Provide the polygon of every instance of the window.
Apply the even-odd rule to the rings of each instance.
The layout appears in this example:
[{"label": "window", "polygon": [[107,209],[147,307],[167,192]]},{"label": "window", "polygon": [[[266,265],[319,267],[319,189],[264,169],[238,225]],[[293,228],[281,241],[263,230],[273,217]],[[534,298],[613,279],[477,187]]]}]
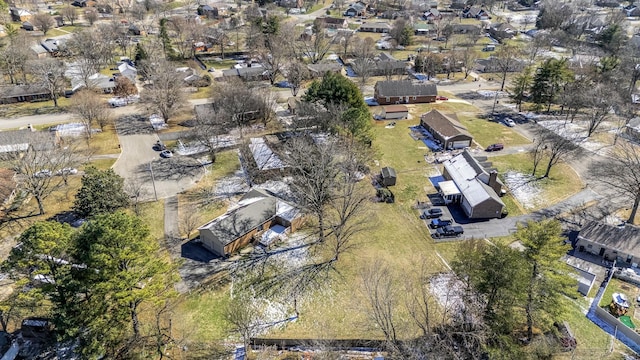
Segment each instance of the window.
[{"label": "window", "polygon": [[257,231],[262,231],[263,229],[263,224],[262,224],[257,227]]},{"label": "window", "polygon": [[389,102],[390,101],[390,97],[386,97],[386,101]]},{"label": "window", "polygon": [[591,249],[592,247],[592,245],[590,244],[586,246],[588,247],[586,248]]}]

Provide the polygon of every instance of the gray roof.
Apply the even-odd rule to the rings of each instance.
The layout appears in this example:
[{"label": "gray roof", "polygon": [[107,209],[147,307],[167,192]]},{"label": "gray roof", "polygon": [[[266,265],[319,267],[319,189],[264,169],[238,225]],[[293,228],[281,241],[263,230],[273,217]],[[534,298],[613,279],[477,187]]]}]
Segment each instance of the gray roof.
[{"label": "gray roof", "polygon": [[383,167],[381,170],[382,177],[385,178],[396,178],[396,170],[390,167]]},{"label": "gray roof", "polygon": [[488,182],[489,175],[473,157],[466,151],[444,162],[444,166],[447,172],[462,194],[472,207],[477,205],[491,198],[503,206],[505,205],[494,190],[485,183]]},{"label": "gray roof", "polygon": [[199,228],[199,230],[209,230],[225,246],[231,243],[276,216],[290,221],[299,215],[299,210],[293,206],[276,197],[264,190],[257,189],[253,189],[242,197],[235,208],[231,209],[224,214]]},{"label": "gray roof", "polygon": [[334,72],[338,71],[342,69],[342,65],[340,63],[336,62],[329,62],[325,63],[311,64],[307,65],[307,67],[310,71],[320,73],[324,73],[328,71],[330,72]]},{"label": "gray roof", "polygon": [[137,74],[137,69],[129,64],[125,62],[122,63],[118,65],[118,69],[121,75],[126,77],[130,80],[135,83],[135,81]]},{"label": "gray roof", "polygon": [[224,70],[223,69],[222,73],[224,77],[229,77],[238,76],[242,78],[249,77],[254,77],[263,75],[267,70],[263,67],[245,67],[241,68],[236,68]]},{"label": "gray roof", "polygon": [[252,154],[257,166],[259,170],[283,169],[285,165],[279,157],[268,145],[263,138],[251,138],[250,141],[249,148]]},{"label": "gray roof", "polygon": [[49,91],[45,88],[41,86],[37,85],[11,85],[7,86],[0,86],[0,99],[5,99],[17,97],[21,96],[40,95],[49,94]]},{"label": "gray roof", "polygon": [[632,225],[619,226],[611,225],[595,221],[590,221],[579,231],[579,237],[592,242],[597,243],[624,253],[633,255],[635,257],[640,257],[640,228]]},{"label": "gray roof", "polygon": [[437,96],[437,86],[433,83],[415,83],[410,80],[402,80],[398,81],[378,81],[375,86],[380,96],[415,96],[430,95]]},{"label": "gray roof", "polygon": [[49,131],[32,131],[27,129],[25,130],[0,131],[0,153],[17,152],[24,151],[28,149],[30,145],[37,149],[44,150],[53,148],[56,143],[56,138],[54,133]]},{"label": "gray roof", "polygon": [[382,52],[376,56],[377,60],[382,61],[397,61],[397,59],[393,57],[393,56],[386,52]]},{"label": "gray roof", "polygon": [[446,115],[435,109],[422,115],[421,120],[445,139],[460,135],[468,135],[471,139],[472,135],[468,132],[467,128],[458,121],[455,114],[450,115]]},{"label": "gray roof", "polygon": [[637,131],[640,131],[640,117],[635,117],[630,120],[626,126],[629,128],[631,128]]},{"label": "gray roof", "polygon": [[391,29],[391,25],[389,23],[383,22],[376,22],[372,23],[363,23],[360,27],[360,29],[366,28],[367,29]]}]

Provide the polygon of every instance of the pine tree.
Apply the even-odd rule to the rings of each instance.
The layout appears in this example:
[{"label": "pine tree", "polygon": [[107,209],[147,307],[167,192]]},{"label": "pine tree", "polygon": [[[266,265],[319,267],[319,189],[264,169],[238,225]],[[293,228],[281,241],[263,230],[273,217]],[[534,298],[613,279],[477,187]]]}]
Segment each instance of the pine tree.
[{"label": "pine tree", "polygon": [[523,69],[521,73],[517,75],[513,81],[513,85],[509,91],[511,99],[515,101],[519,112],[522,111],[522,104],[526,97],[529,92],[533,82],[532,69],[528,67]]},{"label": "pine tree", "polygon": [[115,173],[112,169],[100,170],[92,166],[85,169],[85,173],[82,178],[82,185],[78,192],[72,209],[81,217],[89,217],[104,213],[110,213],[114,211],[125,207],[129,205],[129,197],[124,190],[124,179]]}]

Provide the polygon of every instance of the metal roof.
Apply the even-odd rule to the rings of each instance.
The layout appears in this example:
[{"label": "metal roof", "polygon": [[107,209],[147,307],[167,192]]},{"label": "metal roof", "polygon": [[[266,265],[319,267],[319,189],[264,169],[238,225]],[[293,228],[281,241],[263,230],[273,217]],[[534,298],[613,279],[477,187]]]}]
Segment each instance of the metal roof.
[{"label": "metal roof", "polygon": [[491,198],[504,206],[502,201],[492,188],[485,184],[480,178],[484,173],[483,171],[479,172],[477,170],[479,166],[466,150],[464,152],[444,162],[444,166],[447,172],[465,198],[471,206],[475,206]]},{"label": "metal roof", "polygon": [[401,80],[397,81],[378,81],[375,86],[378,96],[419,96],[426,95],[437,96],[437,86],[433,83],[415,83],[410,80]]},{"label": "metal roof", "polygon": [[579,231],[579,237],[592,242],[603,245],[621,252],[640,258],[640,227],[627,224],[623,226],[619,226],[611,225],[595,221],[590,221]]}]

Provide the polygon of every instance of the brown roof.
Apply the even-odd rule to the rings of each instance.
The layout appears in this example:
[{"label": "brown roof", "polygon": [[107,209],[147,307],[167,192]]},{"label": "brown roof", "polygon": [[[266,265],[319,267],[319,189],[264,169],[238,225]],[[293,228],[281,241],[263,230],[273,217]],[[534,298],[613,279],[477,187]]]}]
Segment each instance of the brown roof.
[{"label": "brown roof", "polygon": [[431,128],[436,131],[444,137],[447,138],[461,134],[471,137],[471,135],[468,131],[457,119],[455,114],[446,115],[437,110],[431,110],[431,111],[421,116],[421,120]]},{"label": "brown roof", "polygon": [[385,106],[384,109],[386,113],[403,112],[408,112],[408,108],[406,106],[402,105],[387,105],[389,106]]},{"label": "brown roof", "polygon": [[334,24],[343,25],[346,20],[342,18],[324,17],[318,19],[324,22],[325,23],[330,24]]}]

